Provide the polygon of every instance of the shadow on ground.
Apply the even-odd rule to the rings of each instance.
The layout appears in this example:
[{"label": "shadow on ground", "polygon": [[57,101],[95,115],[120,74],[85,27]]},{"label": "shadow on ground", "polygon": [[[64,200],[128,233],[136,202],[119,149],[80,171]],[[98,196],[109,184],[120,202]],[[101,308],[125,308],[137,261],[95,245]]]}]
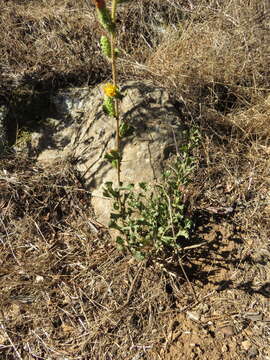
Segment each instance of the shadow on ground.
[{"label": "shadow on ground", "polygon": [[[217,215],[201,210],[197,210],[193,216],[196,220],[196,227],[191,239],[182,241],[183,248],[187,249],[182,258],[184,269],[188,278],[191,283],[195,283],[201,287],[209,285],[219,293],[228,289],[238,289],[250,295],[259,294],[266,298],[270,298],[270,283],[266,282],[259,286],[256,286],[253,280],[244,282],[234,281],[227,277],[235,270],[244,272],[247,266],[254,265],[263,266],[267,265],[267,261],[260,259],[256,260],[249,255],[243,256],[242,251],[245,246],[245,235],[238,230],[233,223],[232,216],[223,216]],[[185,276],[178,265],[166,264],[167,271],[174,273],[180,284],[186,282]],[[168,285],[167,292],[172,293],[172,289]]]}]

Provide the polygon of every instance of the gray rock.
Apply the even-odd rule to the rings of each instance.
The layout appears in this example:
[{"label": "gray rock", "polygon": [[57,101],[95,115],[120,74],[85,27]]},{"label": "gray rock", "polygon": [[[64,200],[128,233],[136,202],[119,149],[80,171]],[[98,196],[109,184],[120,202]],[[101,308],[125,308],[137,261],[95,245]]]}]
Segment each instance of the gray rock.
[{"label": "gray rock", "polygon": [[91,94],[91,90],[87,87],[84,88],[72,88],[65,91],[60,91],[57,95],[52,96],[51,101],[55,107],[56,111],[56,115],[60,116],[60,118],[71,119],[78,122],[83,115],[89,104],[88,101]]},{"label": "gray rock", "polygon": [[[181,130],[181,123],[178,113],[170,100],[167,92],[148,83],[129,82],[122,87],[122,91],[125,95],[120,105],[120,111],[123,120],[134,128],[133,134],[122,140],[121,182],[128,183],[151,182],[159,178],[163,170],[164,162],[175,148],[175,137],[179,143],[183,137]],[[117,177],[116,170],[103,158],[107,151],[115,148],[115,120],[105,115],[102,110],[103,96],[100,89],[96,89],[90,101],[89,113],[85,116],[73,138],[73,155],[78,169],[83,175],[86,182],[92,190],[92,203],[97,216],[97,220],[106,225],[108,224],[110,212],[110,201],[102,196],[104,184],[108,181],[116,183]]]},{"label": "gray rock", "polygon": [[43,120],[42,124],[39,129],[32,132],[29,130],[30,141],[25,141],[17,142],[14,146],[14,150],[18,152],[28,152],[29,155],[35,157],[42,163],[50,164],[56,161],[65,161],[69,156],[71,149],[71,139],[76,129],[84,115],[84,111],[89,105],[88,100],[92,90],[88,88],[72,88],[64,91],[60,91],[56,94],[52,95],[50,99],[51,106],[50,117]]},{"label": "gray rock", "polygon": [[[39,160],[45,162],[50,162],[71,157],[77,169],[81,174],[86,184],[92,191],[92,202],[98,221],[107,226],[110,213],[110,201],[103,197],[103,187],[106,181],[116,182],[117,176],[116,171],[104,158],[105,153],[115,148],[115,120],[105,115],[102,109],[103,98],[102,85],[92,89],[86,88],[74,89],[60,93],[53,97],[52,101],[55,107],[55,118],[49,119],[41,132],[34,134],[31,145]],[[121,182],[128,183],[151,182],[160,178],[165,162],[175,150],[175,143],[181,142],[184,136],[180,117],[167,92],[163,88],[158,88],[149,82],[128,82],[123,85],[122,90],[124,97],[120,104],[121,120],[132,126],[133,130],[132,134],[122,139],[122,151]]]}]

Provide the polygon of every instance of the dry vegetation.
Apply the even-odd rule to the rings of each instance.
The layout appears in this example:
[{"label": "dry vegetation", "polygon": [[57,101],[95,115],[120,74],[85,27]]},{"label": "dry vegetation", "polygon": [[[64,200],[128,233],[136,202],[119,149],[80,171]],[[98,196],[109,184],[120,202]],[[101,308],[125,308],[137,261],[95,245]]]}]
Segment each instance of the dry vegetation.
[{"label": "dry vegetation", "polygon": [[[70,168],[41,169],[33,160],[9,156],[0,160],[0,359],[128,359],[133,360],[152,359],[270,359],[270,305],[270,243],[270,99],[269,95],[270,83],[270,6],[268,0],[184,0],[137,0],[121,6],[120,26],[122,79],[150,79],[170,91],[185,122],[198,126],[202,135],[202,144],[197,150],[198,166],[193,185],[188,191],[190,207],[196,222],[196,229],[192,243],[205,242],[204,246],[191,250],[183,259],[186,270],[198,296],[196,303],[179,269],[173,267],[165,271],[148,263],[139,264],[116,251],[105,230],[96,224],[89,205],[89,194]],[[109,67],[100,54],[98,43],[100,32],[91,1],[48,0],[2,1],[0,17],[0,69],[0,103],[8,103],[14,91],[27,87],[39,91],[80,84],[94,84],[109,76]]]}]

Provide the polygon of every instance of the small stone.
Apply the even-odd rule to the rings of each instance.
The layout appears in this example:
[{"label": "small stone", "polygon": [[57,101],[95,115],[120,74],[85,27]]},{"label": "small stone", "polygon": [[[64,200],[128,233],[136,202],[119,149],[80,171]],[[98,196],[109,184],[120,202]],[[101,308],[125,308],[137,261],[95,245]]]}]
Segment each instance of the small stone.
[{"label": "small stone", "polygon": [[251,343],[249,340],[246,340],[241,343],[242,347],[245,351],[248,351],[250,348],[252,344]]},{"label": "small stone", "polygon": [[43,281],[44,279],[44,277],[39,275],[37,275],[36,278],[36,282],[38,282],[38,283]]},{"label": "small stone", "polygon": [[222,351],[222,353],[228,352],[229,350],[229,348],[227,344],[224,344],[221,349]]},{"label": "small stone", "polygon": [[231,326],[225,326],[223,327],[218,329],[219,332],[226,337],[230,337],[236,334],[235,333],[235,332],[233,327]]},{"label": "small stone", "polygon": [[187,311],[187,318],[193,321],[198,322],[199,322],[200,318],[200,315],[198,313],[192,312]]},{"label": "small stone", "polygon": [[202,314],[206,314],[210,309],[210,306],[207,304],[203,304],[203,305],[201,310]]}]

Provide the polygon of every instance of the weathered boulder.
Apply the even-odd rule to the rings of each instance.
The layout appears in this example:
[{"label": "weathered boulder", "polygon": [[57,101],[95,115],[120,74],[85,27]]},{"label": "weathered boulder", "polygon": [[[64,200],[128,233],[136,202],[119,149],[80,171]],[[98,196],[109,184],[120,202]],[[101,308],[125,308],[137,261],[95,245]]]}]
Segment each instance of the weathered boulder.
[{"label": "weathered boulder", "polygon": [[[38,159],[44,161],[52,161],[68,157],[72,157],[72,162],[81,174],[86,184],[92,191],[92,202],[98,221],[106,225],[108,224],[110,209],[110,201],[103,196],[103,187],[106,181],[116,182],[117,177],[116,170],[104,159],[104,155],[110,150],[115,148],[115,120],[105,115],[102,109],[103,98],[102,87],[99,86],[93,89],[75,89],[57,95],[53,99],[56,112],[55,119],[49,119],[50,126],[45,127],[43,133],[35,134],[31,145],[37,152]],[[183,138],[182,126],[179,114],[168,94],[164,89],[155,86],[149,82],[134,82],[126,82],[121,89],[124,97],[120,104],[121,119],[132,126],[133,131],[130,135],[122,139],[122,148],[121,181],[127,183],[151,182],[159,178],[163,170],[164,163],[175,149],[177,143],[181,142]]]},{"label": "weathered boulder", "polygon": [[71,153],[71,140],[85,113],[90,105],[89,100],[91,97],[91,89],[87,88],[72,88],[65,91],[61,91],[51,97],[51,105],[52,109],[51,113],[51,117],[46,119],[39,130],[32,133],[30,148],[30,156],[36,156],[38,161],[49,164],[56,161],[66,160]]},{"label": "weathered boulder", "polygon": [[[147,82],[129,82],[122,87],[123,99],[120,104],[120,111],[122,115],[121,119],[133,127],[132,134],[122,139],[121,181],[125,183],[151,182],[160,177],[163,169],[164,162],[175,149],[175,142],[180,142],[183,136],[181,129],[181,122],[179,115],[168,94],[164,89],[158,88]],[[110,210],[110,201],[103,197],[103,186],[108,180],[116,183],[117,177],[116,170],[103,158],[107,151],[115,148],[115,120],[105,115],[102,110],[103,96],[101,90],[97,87],[89,101],[90,106],[72,139],[73,156],[74,162],[92,191],[92,202],[98,221],[108,225]]]}]

